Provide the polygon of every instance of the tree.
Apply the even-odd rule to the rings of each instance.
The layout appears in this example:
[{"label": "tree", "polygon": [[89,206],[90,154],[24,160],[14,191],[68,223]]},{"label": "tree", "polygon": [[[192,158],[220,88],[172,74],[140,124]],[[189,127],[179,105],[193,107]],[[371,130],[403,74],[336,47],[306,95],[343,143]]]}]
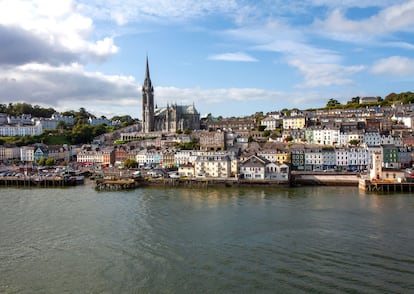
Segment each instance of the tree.
[{"label": "tree", "polygon": [[265,137],[269,137],[271,135],[271,131],[269,130],[264,130],[263,133],[264,138]]},{"label": "tree", "polygon": [[349,141],[349,144],[355,146],[359,144],[359,140],[355,139],[353,139]]},{"label": "tree", "polygon": [[47,158],[45,161],[45,165],[49,166],[53,166],[57,163],[56,162],[54,158]]},{"label": "tree", "polygon": [[132,159],[126,159],[124,162],[124,167],[129,168],[134,168],[138,167],[138,164],[136,160]]},{"label": "tree", "polygon": [[327,102],[326,107],[329,108],[335,107],[339,105],[341,104],[336,100],[337,99],[332,98]]},{"label": "tree", "polygon": [[73,127],[71,134],[71,141],[73,144],[86,143],[90,143],[92,140],[94,136],[93,135],[93,127],[87,124],[78,124]]},{"label": "tree", "polygon": [[37,162],[37,164],[41,166],[45,165],[45,163],[46,159],[43,157],[41,157]]}]

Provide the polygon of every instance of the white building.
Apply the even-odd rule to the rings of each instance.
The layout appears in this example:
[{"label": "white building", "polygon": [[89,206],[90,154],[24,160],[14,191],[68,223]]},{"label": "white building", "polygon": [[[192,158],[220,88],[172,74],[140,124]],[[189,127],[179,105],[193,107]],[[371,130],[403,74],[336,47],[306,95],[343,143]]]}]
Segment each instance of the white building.
[{"label": "white building", "polygon": [[223,178],[227,178],[231,176],[231,161],[228,155],[201,155],[203,156],[198,156],[195,162],[195,173],[196,177],[206,177]]},{"label": "white building", "polygon": [[29,146],[22,146],[20,149],[20,160],[23,162],[33,162],[35,157],[34,155],[35,151],[35,147]]},{"label": "white building", "polygon": [[42,126],[38,120],[34,125],[1,125],[0,128],[0,136],[27,136],[25,135],[32,136],[37,136],[42,134],[43,130]]},{"label": "white building", "polygon": [[272,116],[268,116],[261,121],[261,125],[266,127],[265,130],[270,130],[270,131],[274,130],[279,127],[279,120],[275,118]]}]

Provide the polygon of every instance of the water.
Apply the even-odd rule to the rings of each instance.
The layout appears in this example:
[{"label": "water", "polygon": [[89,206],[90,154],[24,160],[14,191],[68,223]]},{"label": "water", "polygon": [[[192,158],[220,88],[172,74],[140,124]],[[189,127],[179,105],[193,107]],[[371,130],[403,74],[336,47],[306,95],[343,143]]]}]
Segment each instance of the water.
[{"label": "water", "polygon": [[194,190],[188,189],[162,189],[148,188],[125,192],[97,192],[89,185],[65,189],[24,189],[0,188],[0,293],[318,293],[405,293],[414,292],[414,194],[366,194],[350,187],[308,187],[289,189],[241,189],[231,188]]}]

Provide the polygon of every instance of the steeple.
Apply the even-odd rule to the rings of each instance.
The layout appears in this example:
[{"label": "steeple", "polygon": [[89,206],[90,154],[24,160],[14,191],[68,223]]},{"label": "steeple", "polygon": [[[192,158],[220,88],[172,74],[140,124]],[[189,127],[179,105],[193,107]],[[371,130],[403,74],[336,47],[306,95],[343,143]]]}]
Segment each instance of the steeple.
[{"label": "steeple", "polygon": [[147,88],[145,89],[151,89],[152,91],[152,84],[151,82],[149,69],[148,56],[146,58],[146,70],[144,83],[143,87]]},{"label": "steeple", "polygon": [[145,79],[142,88],[142,125],[142,129],[144,133],[146,133],[154,131],[154,92],[150,77],[149,70],[148,55],[146,61],[146,66]]}]

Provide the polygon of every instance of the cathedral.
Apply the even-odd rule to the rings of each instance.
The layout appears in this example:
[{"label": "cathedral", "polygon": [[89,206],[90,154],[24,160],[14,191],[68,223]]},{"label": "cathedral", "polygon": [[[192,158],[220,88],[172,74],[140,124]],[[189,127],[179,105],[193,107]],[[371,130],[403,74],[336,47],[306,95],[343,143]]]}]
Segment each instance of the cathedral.
[{"label": "cathedral", "polygon": [[142,130],[144,133],[157,132],[175,132],[178,130],[184,131],[186,129],[195,130],[200,129],[200,115],[197,111],[194,105],[181,105],[173,104],[163,108],[154,107],[154,91],[150,77],[148,61],[148,57],[147,56],[146,65],[146,70],[144,83],[142,89]]}]

